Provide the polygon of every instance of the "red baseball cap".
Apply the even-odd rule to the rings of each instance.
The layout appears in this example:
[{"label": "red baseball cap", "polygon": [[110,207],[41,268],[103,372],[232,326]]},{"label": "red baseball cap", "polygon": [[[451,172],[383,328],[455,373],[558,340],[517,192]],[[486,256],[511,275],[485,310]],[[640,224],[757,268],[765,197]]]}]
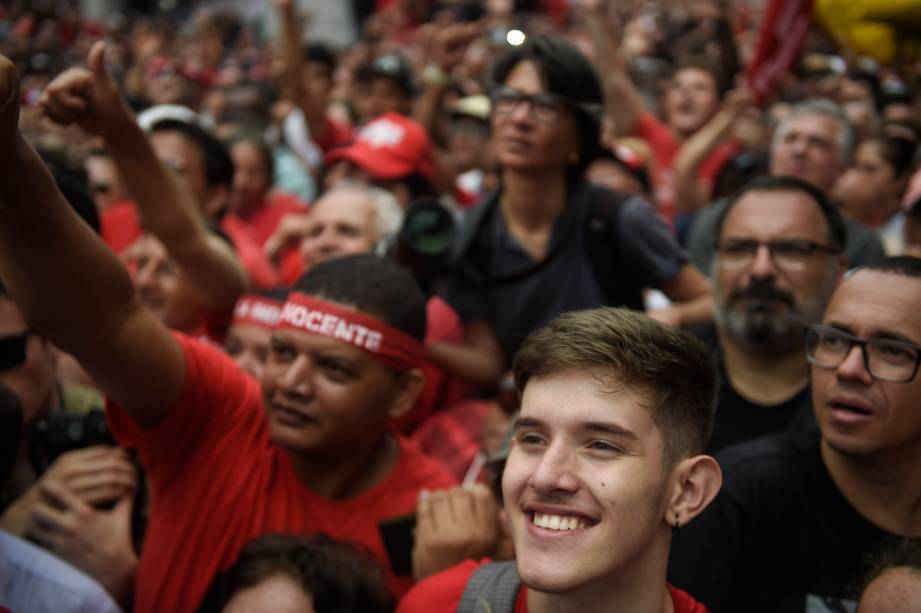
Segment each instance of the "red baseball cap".
[{"label": "red baseball cap", "polygon": [[325,160],[328,165],[341,160],[350,161],[376,179],[387,180],[403,178],[417,172],[431,182],[435,182],[437,175],[437,167],[433,154],[433,145],[425,129],[418,123],[402,115],[394,113],[384,113],[373,120],[361,129],[355,141],[350,145],[334,149],[327,154]]}]

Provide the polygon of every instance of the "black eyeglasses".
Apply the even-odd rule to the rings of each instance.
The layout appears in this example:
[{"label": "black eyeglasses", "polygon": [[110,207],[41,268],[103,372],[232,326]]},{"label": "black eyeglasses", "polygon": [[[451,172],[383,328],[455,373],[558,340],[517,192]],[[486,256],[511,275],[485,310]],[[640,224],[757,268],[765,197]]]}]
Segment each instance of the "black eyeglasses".
[{"label": "black eyeglasses", "polygon": [[839,367],[845,360],[855,345],[860,347],[864,366],[873,378],[882,381],[898,383],[906,383],[913,380],[921,363],[921,346],[904,341],[877,338],[863,339],[854,336],[832,327],[820,325],[809,325],[807,335],[807,358],[810,363],[821,368],[832,369]]},{"label": "black eyeglasses", "polygon": [[26,356],[26,342],[28,338],[34,331],[31,327],[22,333],[0,337],[0,371],[8,370],[19,367],[25,362]]},{"label": "black eyeglasses", "polygon": [[739,267],[747,265],[754,259],[761,246],[767,247],[772,260],[778,267],[787,270],[802,270],[813,256],[817,254],[838,254],[841,250],[833,246],[823,245],[807,239],[785,239],[769,241],[759,241],[752,239],[737,239],[727,238],[717,243],[716,249],[719,255],[719,263],[724,266],[733,267]]},{"label": "black eyeglasses", "polygon": [[536,119],[543,122],[551,122],[556,120],[568,109],[577,110],[593,116],[600,114],[601,105],[579,103],[567,97],[551,93],[536,94],[530,95],[508,86],[499,86],[493,90],[492,95],[493,112],[502,115],[513,113],[523,102],[527,104],[531,115]]}]

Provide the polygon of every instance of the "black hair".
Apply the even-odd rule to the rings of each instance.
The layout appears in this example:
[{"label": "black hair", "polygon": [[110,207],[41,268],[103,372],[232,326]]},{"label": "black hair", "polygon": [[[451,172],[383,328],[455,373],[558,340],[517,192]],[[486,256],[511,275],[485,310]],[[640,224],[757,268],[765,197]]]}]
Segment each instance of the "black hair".
[{"label": "black hair", "polygon": [[370,314],[420,341],[424,340],[426,329],[426,298],[411,274],[396,262],[369,254],[361,254],[331,259],[313,266],[294,283],[292,290],[320,298],[349,305],[360,311]]},{"label": "black hair", "polygon": [[881,156],[893,169],[895,179],[900,178],[911,172],[913,169],[917,147],[917,143],[900,136],[884,136],[867,140],[878,142]]},{"label": "black hair", "polygon": [[[564,97],[576,103],[571,108],[577,121],[580,147],[579,160],[573,165],[571,176],[580,176],[597,155],[600,145],[600,112],[603,107],[604,99],[598,75],[587,58],[572,45],[562,38],[542,35],[529,38],[521,46],[513,47],[497,59],[492,70],[491,81],[493,86],[501,85],[518,64],[529,61],[535,65],[547,92]],[[598,108],[598,113],[586,111],[585,105]]]},{"label": "black hair", "polygon": [[65,156],[58,152],[40,146],[37,151],[51,173],[56,184],[65,199],[79,216],[98,234],[100,230],[100,220],[98,211],[89,189],[88,175],[82,167],[71,164]]},{"label": "black hair", "polygon": [[304,52],[304,58],[307,62],[320,64],[324,66],[332,77],[337,65],[337,60],[336,56],[333,52],[327,45],[320,43],[309,43]]},{"label": "black hair", "polygon": [[176,132],[180,133],[197,146],[201,151],[204,162],[206,183],[209,188],[220,186],[228,187],[232,184],[234,172],[233,162],[226,146],[218,139],[209,132],[200,126],[176,119],[163,119],[153,124],[150,131],[152,134],[160,132]]},{"label": "black hair", "polygon": [[921,259],[909,256],[889,256],[875,263],[864,266],[858,270],[862,270],[894,274],[915,278],[921,278]]},{"label": "black hair", "polygon": [[870,570],[863,579],[859,592],[861,595],[872,582],[889,570],[904,569],[916,574],[921,574],[921,538],[913,537],[886,540],[867,560]]},{"label": "black hair", "polygon": [[0,429],[0,454],[0,490],[6,482],[14,467],[21,436],[24,416],[22,407],[18,396],[5,385],[0,384]]},{"label": "black hair", "polygon": [[758,191],[779,192],[791,191],[803,193],[816,203],[824,217],[828,228],[828,236],[831,246],[843,250],[846,240],[846,228],[844,219],[837,206],[830,201],[823,191],[803,180],[796,177],[786,176],[766,176],[757,179],[747,184],[730,198],[717,220],[716,233],[717,237],[721,236],[723,225],[729,213],[742,198],[750,192]]},{"label": "black hair", "polygon": [[713,78],[719,97],[722,97],[728,89],[729,85],[722,69],[717,63],[704,56],[697,56],[696,55],[686,57],[677,62],[670,72],[670,76],[674,76],[679,72],[686,69],[697,69],[707,73]]},{"label": "black hair", "polygon": [[244,548],[236,562],[212,584],[200,608],[200,612],[221,611],[236,593],[279,575],[293,581],[311,598],[316,613],[388,613],[394,610],[393,598],[387,590],[382,570],[368,552],[351,543],[335,540],[321,533],[308,536],[289,534],[270,534],[253,539]]},{"label": "black hair", "polygon": [[715,200],[729,197],[751,181],[767,173],[768,169],[768,160],[765,154],[753,154],[743,150],[728,160],[720,168],[713,183],[712,199]]}]

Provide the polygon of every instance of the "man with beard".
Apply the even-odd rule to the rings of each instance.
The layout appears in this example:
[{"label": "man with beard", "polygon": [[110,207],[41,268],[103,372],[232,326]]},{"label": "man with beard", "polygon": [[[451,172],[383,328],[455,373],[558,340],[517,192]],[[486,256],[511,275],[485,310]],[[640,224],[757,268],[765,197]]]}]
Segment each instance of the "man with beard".
[{"label": "man with beard", "polygon": [[722,489],[713,502],[672,541],[668,580],[692,594],[714,613],[811,613],[897,611],[891,607],[880,609],[871,601],[855,602],[860,583],[876,561],[872,558],[887,542],[921,536],[921,414],[919,410],[921,350],[921,259],[897,257],[860,269],[845,278],[833,292],[821,321],[808,327],[804,351],[811,366],[811,389],[818,431],[780,433],[728,449],[717,456],[724,476]]},{"label": "man with beard", "polygon": [[803,351],[804,325],[818,321],[830,295],[846,268],[842,251],[845,229],[839,212],[820,191],[803,181],[792,177],[765,177],[749,184],[729,202],[719,222],[713,273],[716,311],[715,329],[709,329],[710,344],[717,352],[722,381],[713,435],[708,449],[711,453],[728,445],[785,429],[803,429],[814,425],[809,397],[808,365]]}]

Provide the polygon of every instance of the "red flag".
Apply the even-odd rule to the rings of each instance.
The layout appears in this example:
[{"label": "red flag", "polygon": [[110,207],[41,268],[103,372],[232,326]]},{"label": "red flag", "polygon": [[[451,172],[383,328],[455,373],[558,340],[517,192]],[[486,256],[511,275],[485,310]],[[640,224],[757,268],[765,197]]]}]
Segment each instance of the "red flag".
[{"label": "red flag", "polygon": [[763,105],[778,79],[790,69],[797,57],[802,43],[809,29],[813,7],[813,0],[770,0],[765,7],[756,54],[746,72],[747,81],[757,103]]}]

